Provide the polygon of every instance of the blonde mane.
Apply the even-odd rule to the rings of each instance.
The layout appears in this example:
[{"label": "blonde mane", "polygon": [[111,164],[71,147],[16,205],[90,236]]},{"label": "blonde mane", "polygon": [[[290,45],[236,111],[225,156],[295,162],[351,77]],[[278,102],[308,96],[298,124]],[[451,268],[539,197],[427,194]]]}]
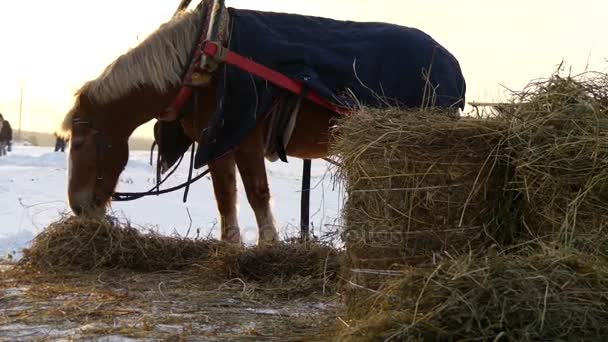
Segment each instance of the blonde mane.
[{"label": "blonde mane", "polygon": [[[153,87],[160,92],[166,91],[171,87],[179,85],[184,71],[190,59],[191,52],[199,37],[199,29],[201,22],[201,10],[184,11],[169,22],[162,25],[139,45],[119,57],[105,69],[97,79],[87,82],[77,91],[76,96],[83,93],[89,98],[99,104],[105,104],[117,99],[144,85]],[[72,118],[78,103],[78,98],[73,107],[66,115],[61,126],[64,136],[70,136]]]}]

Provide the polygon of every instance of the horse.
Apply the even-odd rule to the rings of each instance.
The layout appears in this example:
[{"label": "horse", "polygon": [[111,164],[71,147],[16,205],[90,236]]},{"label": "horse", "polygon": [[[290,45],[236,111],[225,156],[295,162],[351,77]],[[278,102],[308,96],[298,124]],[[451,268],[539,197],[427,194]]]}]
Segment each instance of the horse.
[{"label": "horse", "polygon": [[[196,48],[206,10],[200,6],[194,10],[184,12],[161,26],[140,44],[120,56],[104,70],[98,78],[87,82],[76,92],[74,105],[65,116],[62,125],[64,135],[70,138],[68,165],[68,198],[71,209],[77,215],[93,215],[103,213],[109,204],[119,177],[129,158],[128,138],[138,126],[156,118],[165,110],[181,89],[183,75],[189,68],[192,51]],[[270,205],[270,192],[265,166],[266,140],[271,120],[268,116],[260,115],[253,119],[254,124],[229,150],[214,157],[205,162],[209,168],[219,215],[221,240],[240,245],[241,240],[237,214],[236,168],[240,173],[249,203],[254,212],[258,227],[258,243],[275,243],[278,239],[276,225]],[[228,10],[230,22],[227,44],[229,48],[236,47],[235,41],[250,43],[253,39],[264,39],[263,32],[247,37],[251,25],[268,19],[263,26],[274,31],[263,43],[271,47],[276,43],[280,45],[280,37],[273,38],[272,34],[291,34],[284,42],[291,46],[280,51],[288,59],[301,58],[289,51],[298,35],[316,29],[322,33],[333,25],[335,29],[323,38],[326,45],[332,34],[341,35],[343,25],[387,35],[385,27],[403,28],[395,25],[376,23],[357,23],[279,13],[240,10],[232,8]],[[301,100],[298,104],[291,134],[284,147],[287,156],[309,160],[328,157],[333,123],[341,114],[311,101]],[[212,81],[200,90],[196,103],[178,119],[185,134],[194,141],[201,142],[205,131],[221,106],[227,107],[236,103],[246,110],[263,107],[257,98],[235,96],[220,104],[218,98],[228,97],[223,92],[226,85],[221,83],[221,69],[217,70]],[[443,103],[443,107],[461,107],[464,100],[464,80],[457,62],[445,53],[450,69],[434,68],[436,76],[456,79],[458,84],[450,89],[446,82],[433,87],[451,96],[450,101]],[[398,83],[394,86],[377,85],[372,89],[393,98],[400,97],[402,106],[419,106],[423,100],[422,92],[410,93]],[[390,63],[377,60],[369,74],[399,74],[400,70],[377,69],[398,65],[404,71],[409,59],[415,60],[417,48],[406,40],[403,44],[407,49],[408,60],[399,61],[399,55],[393,56]],[[356,37],[336,45],[336,56],[351,64],[365,59],[368,53],[357,56],[343,56],[342,52],[361,45],[368,49],[375,39],[357,42]],[[348,89],[349,95],[360,96],[369,87],[349,81],[340,83],[340,89],[329,89],[334,93]],[[396,37],[382,51],[368,51],[374,59],[389,54],[400,37]],[[421,70],[402,72],[404,85],[408,78],[416,77],[416,84],[423,84]],[[407,28],[407,33],[441,47],[433,40],[419,31]],[[282,26],[272,27],[272,22],[277,20],[283,25],[308,25],[291,31]],[[361,75],[355,75],[357,70],[343,68],[342,72],[358,82]],[[427,52],[421,63],[431,63],[440,59]],[[255,84],[255,94],[263,93],[260,87],[273,87],[261,81]],[[236,83],[232,87],[238,95],[244,85]],[[314,71],[329,68],[307,65]],[[268,61],[270,67],[281,67],[281,63],[274,65]],[[331,75],[339,70],[327,70]],[[347,39],[343,34],[339,40]]]}]

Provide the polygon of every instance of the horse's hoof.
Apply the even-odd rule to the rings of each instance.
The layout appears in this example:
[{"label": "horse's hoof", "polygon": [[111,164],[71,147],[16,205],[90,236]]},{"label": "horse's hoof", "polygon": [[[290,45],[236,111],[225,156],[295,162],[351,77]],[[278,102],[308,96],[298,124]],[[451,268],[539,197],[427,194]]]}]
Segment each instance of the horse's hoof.
[{"label": "horse's hoof", "polygon": [[278,235],[275,229],[271,229],[260,232],[260,236],[258,240],[258,245],[273,245],[278,243],[279,242]]},{"label": "horse's hoof", "polygon": [[235,246],[243,246],[240,234],[240,230],[236,229],[232,230],[230,230],[224,233],[221,238],[222,241]]}]

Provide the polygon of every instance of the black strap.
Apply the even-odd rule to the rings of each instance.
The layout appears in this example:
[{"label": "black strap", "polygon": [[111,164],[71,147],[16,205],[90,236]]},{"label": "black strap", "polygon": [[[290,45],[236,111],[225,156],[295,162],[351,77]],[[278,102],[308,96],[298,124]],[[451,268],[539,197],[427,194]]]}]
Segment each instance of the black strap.
[{"label": "black strap", "polygon": [[152,167],[153,163],[153,157],[155,148],[157,145],[157,143],[155,139],[152,143],[150,150],[150,156],[149,163]]},{"label": "black strap", "polygon": [[210,169],[206,169],[205,171],[188,181],[176,186],[162,190],[158,190],[154,191],[154,188],[146,192],[117,192],[112,195],[112,200],[120,202],[121,201],[130,201],[134,200],[148,196],[159,195],[176,191],[188,186],[197,181],[209,173]]}]

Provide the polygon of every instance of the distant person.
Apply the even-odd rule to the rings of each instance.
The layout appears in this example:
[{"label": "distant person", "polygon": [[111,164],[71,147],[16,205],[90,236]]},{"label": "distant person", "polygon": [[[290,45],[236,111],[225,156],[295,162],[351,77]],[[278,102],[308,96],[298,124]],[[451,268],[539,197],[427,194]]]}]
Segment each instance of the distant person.
[{"label": "distant person", "polygon": [[54,135],[56,139],[55,146],[55,152],[59,152],[57,151],[63,152],[65,151],[66,143],[67,143],[67,139],[62,138],[56,131],[54,134]]},{"label": "distant person", "polygon": [[11,125],[7,119],[6,121],[0,113],[0,156],[3,156],[7,154],[7,150],[9,153],[11,150],[11,145],[13,137]]}]

